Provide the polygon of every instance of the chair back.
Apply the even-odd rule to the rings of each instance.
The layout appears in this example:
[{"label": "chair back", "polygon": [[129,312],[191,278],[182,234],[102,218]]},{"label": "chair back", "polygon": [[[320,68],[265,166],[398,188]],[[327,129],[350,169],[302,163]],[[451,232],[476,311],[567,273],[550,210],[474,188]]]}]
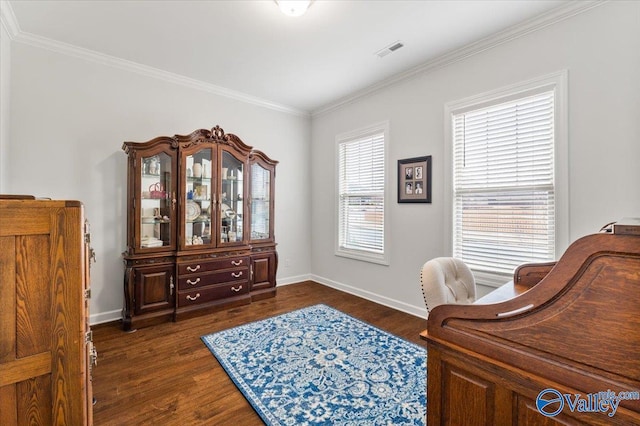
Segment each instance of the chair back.
[{"label": "chair back", "polygon": [[434,308],[442,304],[472,304],[476,299],[476,288],[475,279],[469,267],[460,259],[449,257],[439,257],[427,261],[423,266],[421,272],[421,286],[428,313]]}]

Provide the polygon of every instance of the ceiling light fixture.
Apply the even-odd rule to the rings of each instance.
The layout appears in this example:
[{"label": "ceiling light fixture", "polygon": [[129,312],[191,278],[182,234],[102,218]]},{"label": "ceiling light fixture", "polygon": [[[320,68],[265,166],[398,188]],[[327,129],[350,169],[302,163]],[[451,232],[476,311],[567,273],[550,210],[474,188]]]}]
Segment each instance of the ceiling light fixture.
[{"label": "ceiling light fixture", "polygon": [[302,16],[307,10],[311,4],[311,0],[276,0],[276,2],[283,13],[289,16],[297,17],[298,16]]}]

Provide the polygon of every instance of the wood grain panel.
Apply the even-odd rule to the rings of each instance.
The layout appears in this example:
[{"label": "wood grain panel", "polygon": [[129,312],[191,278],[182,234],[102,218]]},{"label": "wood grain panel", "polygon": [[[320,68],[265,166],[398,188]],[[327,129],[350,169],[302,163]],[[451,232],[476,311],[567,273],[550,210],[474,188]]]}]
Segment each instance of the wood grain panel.
[{"label": "wood grain panel", "polygon": [[16,236],[16,254],[15,258],[16,272],[16,305],[17,339],[16,353],[19,358],[51,350],[50,318],[50,305],[51,301],[50,290],[49,265],[48,261],[49,253],[49,239],[47,235]]},{"label": "wood grain panel", "polygon": [[82,379],[87,369],[83,343],[84,339],[83,333],[85,321],[83,307],[83,257],[84,249],[81,212],[78,208],[51,209],[51,224],[50,269],[53,280],[53,300],[50,306],[52,319],[52,349],[59,357],[52,369],[52,404],[53,422],[57,425],[68,425],[83,424],[86,420],[86,400],[77,396],[86,396],[85,383]]},{"label": "wood grain panel", "polygon": [[16,330],[15,307],[16,303],[15,290],[16,283],[15,268],[15,238],[10,236],[8,237],[0,237],[0,325],[0,364],[4,362],[15,359],[16,353]]},{"label": "wood grain panel", "polygon": [[[48,209],[44,208],[36,208],[30,209],[30,214],[25,216],[24,209],[20,207],[6,207],[0,206],[0,215],[2,226],[0,226],[0,236],[33,235],[47,234],[50,226]],[[15,201],[9,204],[16,206],[20,206],[20,201]]]},{"label": "wood grain panel", "polygon": [[48,374],[24,381],[17,385],[18,395],[17,402],[18,412],[22,414],[19,416],[17,426],[48,425],[63,425],[63,423],[55,423],[52,421],[51,400],[51,378]]},{"label": "wood grain panel", "polygon": [[[0,325],[0,379],[0,419],[8,425],[17,424],[16,395],[16,384],[3,385],[2,382],[13,383],[13,378],[10,382],[7,378],[9,370],[13,372],[14,368],[8,368],[4,371],[5,364],[16,359],[16,330],[15,307],[16,303],[15,290],[16,279],[15,274],[15,238],[11,236],[0,237]],[[9,228],[4,221],[3,228]]]},{"label": "wood grain panel", "polygon": [[20,382],[28,379],[34,377],[50,373],[51,371],[51,362],[52,358],[50,352],[43,352],[43,353],[21,358],[0,364],[0,387],[3,386]]},{"label": "wood grain panel", "polygon": [[171,296],[170,281],[170,277],[173,272],[173,266],[168,266],[162,266],[137,269],[135,278],[136,282],[136,303],[135,310],[136,314],[142,314],[150,311],[168,308],[174,306],[174,297]]},{"label": "wood grain panel", "polygon": [[518,415],[517,426],[557,426],[561,425],[568,426],[568,425],[577,426],[585,425],[587,424],[567,416],[562,412],[554,417],[545,417],[539,413],[536,407],[535,401],[519,396],[517,403],[517,409]]},{"label": "wood grain panel", "polygon": [[[640,381],[640,364],[637,357],[628,356],[638,351],[637,343],[640,339],[640,291],[626,291],[627,288],[640,289],[640,259],[609,256],[597,258],[589,265],[570,293],[561,300],[556,301],[557,308],[550,307],[545,316],[541,315],[536,319],[536,329],[534,333],[526,327],[516,330],[508,330],[503,333],[495,333],[511,340],[516,340],[538,350],[554,354],[554,356],[573,360],[614,374],[618,371],[624,371],[628,377]],[[615,345],[607,346],[606,357],[602,353],[602,347],[593,345],[593,341],[606,342],[614,336],[626,336],[626,340],[618,340]],[[566,326],[570,321],[577,321],[582,326],[569,333],[564,333]],[[562,340],[554,342],[540,337],[546,335],[563,335]],[[619,315],[615,316],[611,315],[608,309],[613,300]],[[601,283],[623,283],[627,286],[605,286]]]},{"label": "wood grain panel", "polygon": [[[447,367],[445,368],[444,387],[442,400],[444,416],[447,420],[447,424],[455,425],[478,426],[489,426],[494,425],[492,411],[494,395],[494,386],[491,382],[484,380],[465,371]],[[461,399],[460,395],[465,395]]]},{"label": "wood grain panel", "polygon": [[[489,321],[477,324],[478,329],[507,340],[517,342],[520,351],[537,352],[545,359],[549,353],[557,362],[581,364],[614,374],[624,370],[624,375],[636,381],[640,380],[640,365],[635,358],[628,355],[637,351],[637,343],[640,339],[640,292],[636,291],[640,286],[640,258],[623,255],[608,254],[593,257],[587,261],[576,277],[570,280],[561,298],[557,296],[541,310],[533,311],[528,317],[518,321],[505,321],[499,324]],[[613,345],[607,345],[607,354],[603,356],[601,345],[594,345],[593,341],[608,342],[616,336],[625,336]],[[566,330],[567,324],[581,324],[569,334]],[[610,306],[615,303],[615,313],[611,313]]]},{"label": "wood grain panel", "polygon": [[269,257],[261,258],[256,257],[253,262],[253,282],[252,289],[255,289],[271,285],[270,279],[269,269],[270,259]]},{"label": "wood grain panel", "polygon": [[0,387],[0,419],[8,425],[14,425],[18,423],[17,416],[17,412],[16,408],[17,404],[16,391],[16,384],[9,385]]}]

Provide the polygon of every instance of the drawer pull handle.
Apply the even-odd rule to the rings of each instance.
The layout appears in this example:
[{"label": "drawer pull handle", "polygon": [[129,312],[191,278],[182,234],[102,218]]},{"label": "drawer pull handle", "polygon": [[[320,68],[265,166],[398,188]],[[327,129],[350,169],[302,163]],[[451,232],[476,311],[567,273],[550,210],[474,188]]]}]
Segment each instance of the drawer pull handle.
[{"label": "drawer pull handle", "polygon": [[189,295],[186,296],[186,299],[191,301],[195,301],[196,300],[200,297],[200,293],[198,293],[193,297]]},{"label": "drawer pull handle", "polygon": [[241,259],[237,261],[231,261],[232,265],[237,266],[241,265],[243,262],[243,260]]},{"label": "drawer pull handle", "polygon": [[194,272],[200,269],[201,265],[200,266],[199,264],[194,267],[189,266],[188,265],[186,269],[190,272]]},{"label": "drawer pull handle", "polygon": [[231,287],[231,290],[235,292],[239,292],[243,287],[244,286],[240,285],[236,288],[237,287]]},{"label": "drawer pull handle", "polygon": [[235,278],[241,277],[243,274],[243,272],[241,271],[237,273],[233,273],[232,271],[231,275]]},{"label": "drawer pull handle", "polygon": [[189,280],[191,279],[187,279],[187,283],[191,285],[195,285],[199,283],[201,279],[202,278],[198,278],[194,281]]}]

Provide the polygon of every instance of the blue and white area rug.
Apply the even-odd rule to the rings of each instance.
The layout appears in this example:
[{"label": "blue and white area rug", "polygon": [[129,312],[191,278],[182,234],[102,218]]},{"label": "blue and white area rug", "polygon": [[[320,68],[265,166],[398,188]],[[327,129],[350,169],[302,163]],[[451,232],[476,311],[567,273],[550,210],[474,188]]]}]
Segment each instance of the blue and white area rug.
[{"label": "blue and white area rug", "polygon": [[421,347],[324,305],[317,305],[201,337],[202,339],[261,417],[269,425],[425,425],[426,409],[426,350]]}]

